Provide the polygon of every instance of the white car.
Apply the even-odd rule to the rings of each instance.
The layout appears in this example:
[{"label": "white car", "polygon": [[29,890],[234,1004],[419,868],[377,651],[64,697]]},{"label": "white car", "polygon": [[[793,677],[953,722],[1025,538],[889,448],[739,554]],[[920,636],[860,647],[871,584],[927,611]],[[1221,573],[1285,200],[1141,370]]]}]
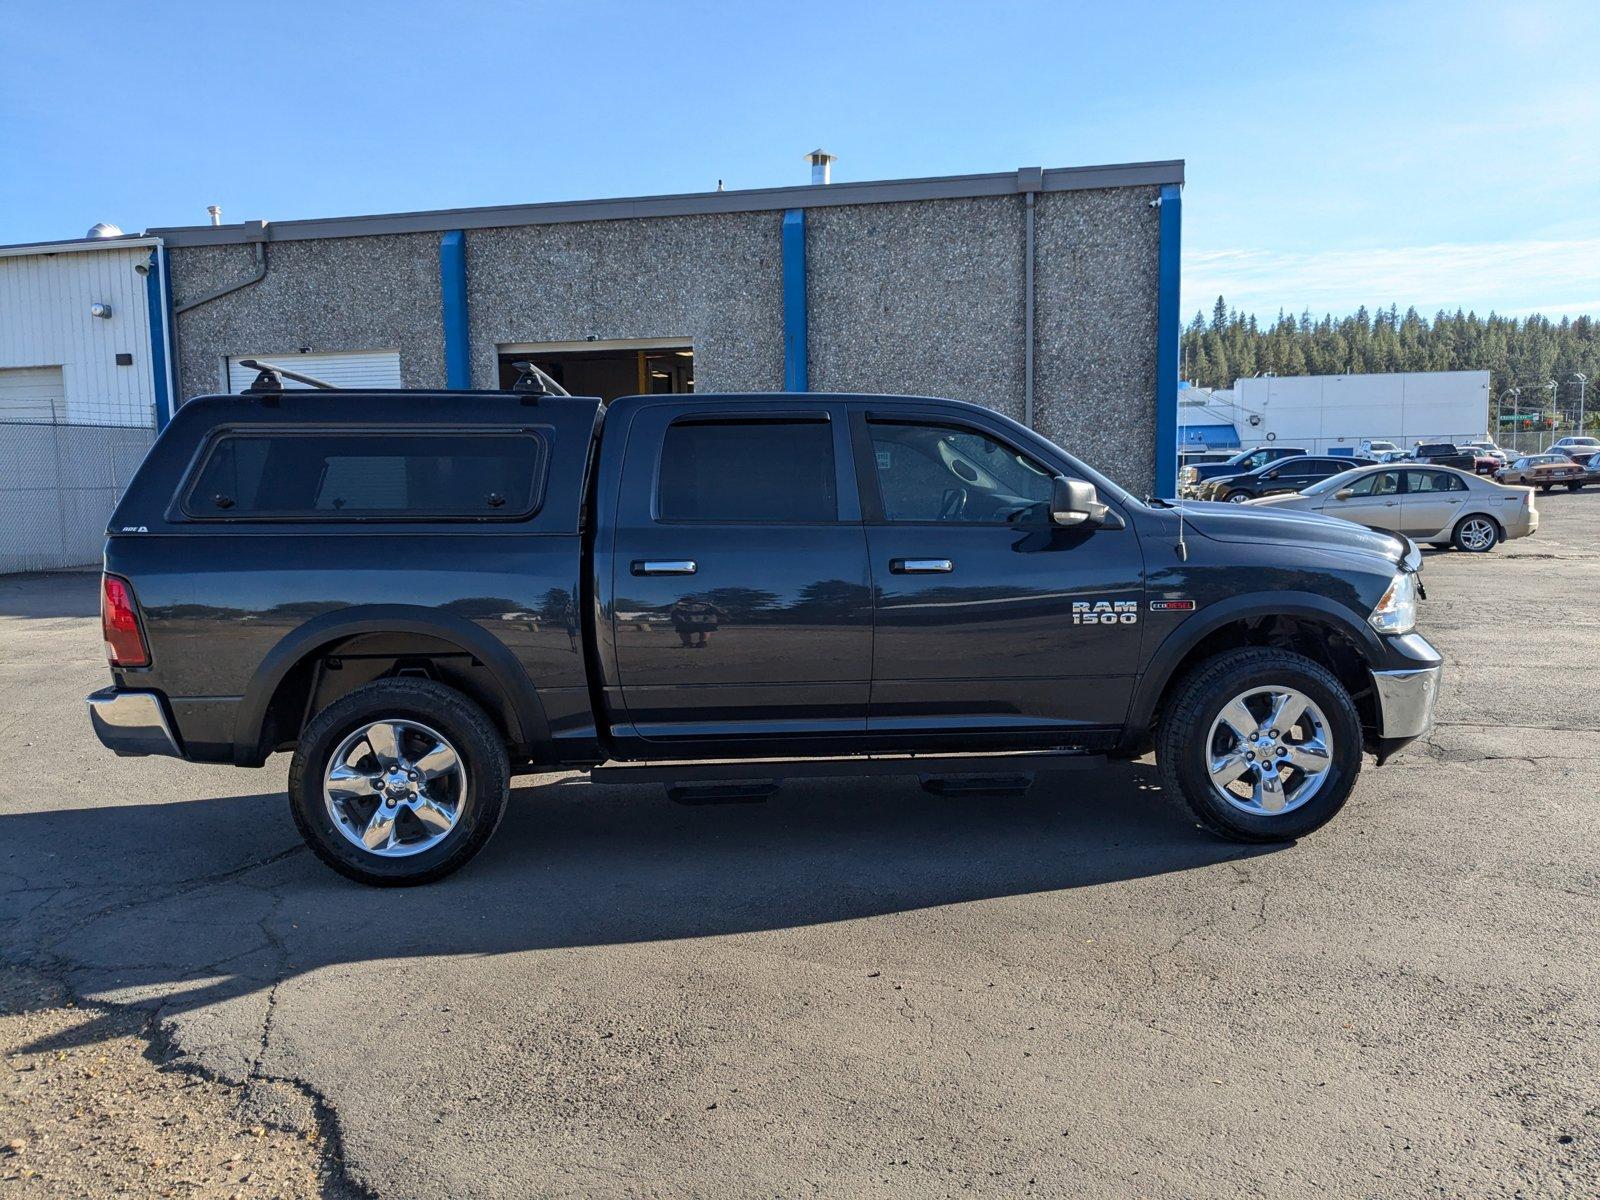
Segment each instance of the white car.
[{"label": "white car", "polygon": [[1389,462],[1404,456],[1404,452],[1401,447],[1391,441],[1375,439],[1364,439],[1359,445],[1355,453],[1359,457],[1366,457],[1382,462]]},{"label": "white car", "polygon": [[1355,468],[1315,484],[1298,493],[1271,496],[1245,501],[1246,505],[1315,513],[1342,518],[1420,542],[1451,544],[1464,551],[1482,553],[1494,548],[1500,541],[1531,535],[1539,526],[1532,488],[1502,485],[1455,468],[1380,464]]}]

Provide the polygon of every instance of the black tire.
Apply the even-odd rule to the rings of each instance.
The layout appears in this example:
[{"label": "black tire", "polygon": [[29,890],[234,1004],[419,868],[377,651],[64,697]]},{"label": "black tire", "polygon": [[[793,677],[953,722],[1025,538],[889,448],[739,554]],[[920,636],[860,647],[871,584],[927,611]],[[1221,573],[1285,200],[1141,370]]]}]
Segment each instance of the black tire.
[{"label": "black tire", "polygon": [[1549,483],[1547,483],[1538,485],[1541,492],[1548,493],[1553,489],[1554,485]]},{"label": "black tire", "polygon": [[[1178,682],[1164,708],[1156,739],[1157,763],[1165,789],[1182,798],[1202,826],[1225,839],[1249,843],[1282,842],[1305,836],[1328,822],[1343,807],[1358,776],[1362,759],[1360,720],[1355,705],[1337,678],[1321,665],[1301,655],[1274,648],[1230,650],[1198,664]],[[1323,714],[1333,741],[1326,779],[1318,791],[1298,807],[1278,814],[1253,814],[1231,806],[1217,794],[1206,767],[1211,728],[1228,702],[1255,687],[1290,686],[1310,698]]]},{"label": "black tire", "polygon": [[1252,498],[1249,492],[1242,489],[1236,489],[1228,493],[1224,498],[1225,501],[1231,503],[1242,503]]},{"label": "black tire", "polygon": [[1585,484],[1581,481],[1568,482],[1566,485],[1570,491],[1578,491],[1582,489]]},{"label": "black tire", "polygon": [[[1504,538],[1504,530],[1495,519],[1476,514],[1470,514],[1459,520],[1452,532],[1451,542],[1457,550],[1469,553],[1486,553],[1493,550]],[[1482,545],[1473,545],[1464,540],[1464,532],[1467,524],[1479,520],[1486,521],[1491,531],[1489,543]]]},{"label": "black tire", "polygon": [[[408,886],[438,880],[463,866],[481,850],[503,819],[509,791],[509,763],[502,734],[479,706],[453,689],[426,679],[378,679],[353,691],[318,714],[304,731],[289,770],[289,801],[295,823],[312,851],[325,863],[348,878],[374,886]],[[415,722],[438,732],[455,750],[466,783],[455,824],[435,845],[403,857],[384,857],[353,844],[336,826],[322,794],[328,761],[348,736],[369,723],[393,720]]]}]

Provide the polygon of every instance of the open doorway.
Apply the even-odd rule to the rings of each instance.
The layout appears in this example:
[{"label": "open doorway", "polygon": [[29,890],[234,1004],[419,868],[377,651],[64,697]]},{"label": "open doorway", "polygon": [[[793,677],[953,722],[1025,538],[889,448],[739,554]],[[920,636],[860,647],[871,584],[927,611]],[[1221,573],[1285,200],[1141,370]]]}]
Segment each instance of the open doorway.
[{"label": "open doorway", "polygon": [[502,389],[509,389],[518,377],[513,363],[530,360],[574,395],[597,396],[607,402],[628,394],[678,394],[694,392],[694,359],[692,347],[686,342],[655,340],[510,345],[499,347],[499,382]]}]

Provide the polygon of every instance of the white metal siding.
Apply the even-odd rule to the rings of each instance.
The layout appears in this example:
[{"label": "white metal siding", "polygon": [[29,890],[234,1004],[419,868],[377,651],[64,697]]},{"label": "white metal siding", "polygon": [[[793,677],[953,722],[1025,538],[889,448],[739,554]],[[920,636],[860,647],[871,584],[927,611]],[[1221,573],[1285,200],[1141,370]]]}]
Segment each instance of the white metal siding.
[{"label": "white metal siding", "polygon": [[0,422],[64,423],[66,419],[65,389],[62,370],[59,366],[0,368]]},{"label": "white metal siding", "polygon": [[[155,394],[150,351],[150,333],[146,279],[134,269],[149,260],[149,247],[101,248],[51,254],[0,256],[0,368],[59,367],[62,375],[66,422],[153,427]],[[89,315],[94,303],[108,303],[113,313],[108,320]],[[116,366],[115,355],[120,352],[132,354],[132,366]]]},{"label": "white metal siding", "polygon": [[[395,389],[402,387],[398,349],[337,353],[314,353],[278,355],[245,354],[227,361],[228,390],[233,393],[243,392],[256,377],[256,372],[239,364],[244,359],[252,359],[302,373],[338,387],[353,388]],[[299,388],[305,386],[288,379],[284,380],[285,388]]]}]

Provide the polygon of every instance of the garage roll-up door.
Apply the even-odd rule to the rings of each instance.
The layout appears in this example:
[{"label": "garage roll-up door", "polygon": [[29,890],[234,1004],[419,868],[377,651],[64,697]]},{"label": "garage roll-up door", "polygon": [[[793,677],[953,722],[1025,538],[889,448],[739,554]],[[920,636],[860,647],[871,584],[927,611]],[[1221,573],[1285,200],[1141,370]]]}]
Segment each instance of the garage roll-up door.
[{"label": "garage roll-up door", "polygon": [[[353,388],[396,389],[402,387],[399,356],[397,349],[349,352],[266,355],[246,354],[228,360],[228,391],[241,394],[253,381],[257,373],[239,364],[245,359],[253,359],[311,376],[338,387]],[[286,378],[285,388],[299,388],[305,386]]]},{"label": "garage roll-up door", "polygon": [[63,370],[59,366],[0,369],[0,421],[12,422],[65,423],[66,409]]}]

